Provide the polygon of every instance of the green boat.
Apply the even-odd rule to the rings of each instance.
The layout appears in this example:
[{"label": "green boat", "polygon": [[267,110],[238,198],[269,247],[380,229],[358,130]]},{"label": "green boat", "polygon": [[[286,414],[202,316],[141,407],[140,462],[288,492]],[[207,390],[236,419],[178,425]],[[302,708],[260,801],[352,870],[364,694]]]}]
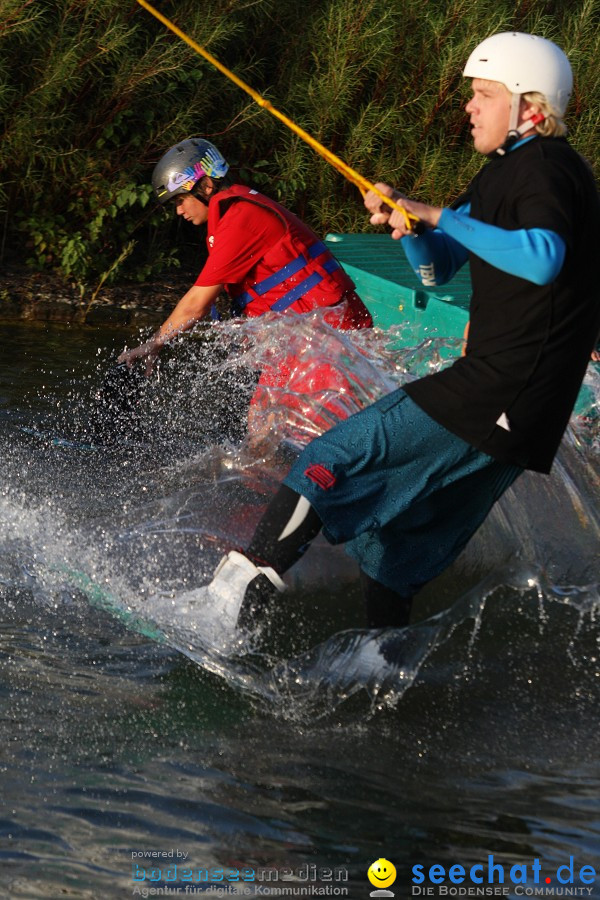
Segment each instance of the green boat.
[{"label": "green boat", "polygon": [[[441,286],[426,288],[415,275],[400,245],[387,234],[352,234],[328,233],[325,239],[331,251],[355,283],[358,293],[369,310],[377,327],[387,329],[394,325],[406,325],[406,340],[416,344],[428,337],[462,338],[468,320],[471,291],[471,282],[468,267],[463,267],[451,281]],[[589,385],[583,384],[575,409],[575,415],[598,418],[599,412],[594,392]],[[595,369],[600,372],[600,364],[593,364]]]},{"label": "green boat", "polygon": [[376,326],[387,330],[391,325],[410,324],[410,334],[421,340],[435,331],[440,337],[462,337],[468,319],[471,290],[470,276],[465,266],[447,285],[426,289],[414,273],[399,243],[392,240],[388,234],[345,234],[329,233],[325,239],[331,251],[355,283],[359,294],[370,311]]}]

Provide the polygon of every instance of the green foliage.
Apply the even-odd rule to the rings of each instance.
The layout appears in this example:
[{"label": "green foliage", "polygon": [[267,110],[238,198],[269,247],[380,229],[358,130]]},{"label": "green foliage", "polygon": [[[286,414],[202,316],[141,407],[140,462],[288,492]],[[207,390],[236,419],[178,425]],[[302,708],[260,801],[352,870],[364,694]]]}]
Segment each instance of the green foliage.
[{"label": "green foliage", "polygon": [[[238,169],[239,177],[258,186],[299,213],[321,234],[334,230],[365,230],[369,227],[358,191],[301,140],[160,24],[133,0],[0,0],[0,201],[4,254],[59,273],[79,287],[82,297],[118,275],[148,279],[178,261],[168,218],[154,207],[149,185],[152,167],[168,147],[183,137],[201,133],[213,140]],[[468,86],[460,73],[473,44],[494,31],[512,29],[541,33],[561,44],[572,60],[577,84],[569,118],[572,142],[598,170],[599,161],[600,73],[596,64],[600,49],[600,0],[575,0],[567,5],[554,0],[426,0],[214,0],[209,5],[190,0],[155,0],[159,9],[293,120],[370,180],[387,180],[408,193],[442,205],[457,195],[482,162],[472,150],[464,110]]]}]

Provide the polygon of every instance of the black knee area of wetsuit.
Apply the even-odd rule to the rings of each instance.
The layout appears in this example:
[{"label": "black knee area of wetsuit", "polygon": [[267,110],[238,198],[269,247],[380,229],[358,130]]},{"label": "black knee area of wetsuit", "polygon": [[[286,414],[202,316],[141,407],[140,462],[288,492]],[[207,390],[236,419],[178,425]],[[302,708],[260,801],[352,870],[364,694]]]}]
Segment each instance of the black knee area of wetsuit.
[{"label": "black knee area of wetsuit", "polygon": [[368,626],[373,628],[394,627],[404,627],[409,624],[413,597],[404,597],[391,589],[373,579],[361,570],[360,575],[361,586],[365,603]]},{"label": "black knee area of wetsuit", "polygon": [[322,521],[311,506],[303,519],[288,536],[280,540],[280,536],[284,531],[295,511],[302,496],[285,485],[282,485],[268,507],[257,527],[251,542],[245,554],[260,566],[271,566],[280,576],[298,561],[321,529]]}]

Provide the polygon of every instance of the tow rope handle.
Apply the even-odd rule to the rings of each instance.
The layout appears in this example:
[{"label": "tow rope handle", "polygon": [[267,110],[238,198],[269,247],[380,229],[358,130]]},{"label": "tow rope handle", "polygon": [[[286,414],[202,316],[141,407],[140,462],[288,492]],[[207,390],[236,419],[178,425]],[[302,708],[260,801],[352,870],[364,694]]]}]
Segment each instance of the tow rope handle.
[{"label": "tow rope handle", "polygon": [[220,62],[155,8],[146,0],[136,1],[177,36],[239,87],[252,97],[254,101],[281,121],[358,188],[363,196],[369,191],[374,192],[387,206],[398,211],[403,215],[406,226],[411,232],[419,231],[420,220],[362,176],[327,148],[278,110],[267,100]]}]

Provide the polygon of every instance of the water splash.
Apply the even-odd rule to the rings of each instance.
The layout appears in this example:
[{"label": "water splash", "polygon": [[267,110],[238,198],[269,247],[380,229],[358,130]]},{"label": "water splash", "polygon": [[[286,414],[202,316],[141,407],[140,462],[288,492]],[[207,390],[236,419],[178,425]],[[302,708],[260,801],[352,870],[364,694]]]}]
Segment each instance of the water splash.
[{"label": "water splash", "polygon": [[[543,572],[520,566],[493,575],[442,613],[404,629],[354,630],[339,633],[298,658],[281,662],[271,673],[271,686],[284,714],[294,719],[315,720],[339,715],[340,707],[361,695],[363,712],[373,715],[384,710],[397,710],[409,689],[423,687],[434,689],[449,686],[457,694],[477,678],[478,670],[508,664],[515,656],[516,646],[526,642],[528,658],[536,663],[530,667],[538,682],[568,662],[577,669],[596,698],[600,697],[600,585],[559,588],[549,582]],[[499,622],[504,635],[500,647],[494,631]],[[519,658],[521,679],[528,674],[529,666]],[[560,628],[558,640],[554,627]]]},{"label": "water splash", "polygon": [[[132,430],[125,415],[109,445],[95,441],[92,403],[108,364],[103,353],[83,378],[74,369],[54,394],[44,385],[10,422],[2,440],[4,485],[0,501],[0,582],[15,603],[24,592],[56,613],[82,595],[139,631],[151,620],[146,600],[158,591],[173,597],[206,583],[223,551],[245,544],[296,451],[314,435],[413,377],[438,369],[459,344],[434,337],[417,346],[407,346],[403,329],[341,333],[315,315],[296,320],[266,317],[259,322],[228,322],[199,331],[197,340],[184,339],[164,357],[158,378],[140,382]],[[267,628],[266,647],[238,641],[235,647],[215,648],[174,621],[159,624],[162,638],[197,663],[287,715],[316,719],[358,702],[370,712],[399,709],[409,695],[439,682],[467,685],[489,641],[489,606],[501,608],[500,622],[510,643],[534,621],[532,641],[550,633],[552,621],[567,635],[558,651],[572,666],[585,655],[591,678],[596,664],[597,618],[597,587],[600,540],[597,372],[591,371],[586,381],[593,397],[585,415],[574,415],[551,478],[527,474],[510,490],[445,578],[425,590],[425,620],[401,632],[352,630],[320,635],[315,645],[274,657]],[[320,604],[327,605],[333,582],[350,583],[356,578],[353,566],[338,549],[318,544],[292,576],[291,615],[313,585],[319,584]],[[271,384],[262,391],[269,417],[250,416],[250,434],[246,423],[256,385],[255,371],[291,365],[296,365],[285,385]],[[323,369],[346,382],[340,395],[324,389],[317,376]],[[528,578],[507,576],[507,562],[516,558]],[[117,411],[109,405],[103,412],[109,419]]]}]

